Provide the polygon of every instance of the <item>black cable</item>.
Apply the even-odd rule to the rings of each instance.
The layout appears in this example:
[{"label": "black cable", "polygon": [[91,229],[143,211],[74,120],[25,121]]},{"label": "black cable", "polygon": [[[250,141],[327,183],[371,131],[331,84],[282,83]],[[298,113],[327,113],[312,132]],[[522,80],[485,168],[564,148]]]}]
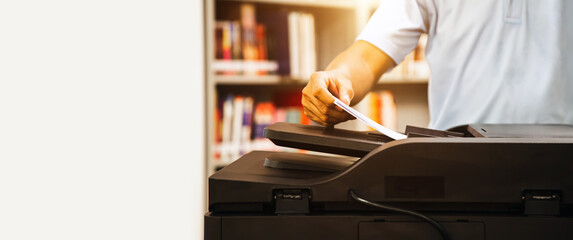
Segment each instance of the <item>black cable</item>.
[{"label": "black cable", "polygon": [[360,203],[371,206],[383,209],[388,211],[405,214],[413,216],[421,219],[429,223],[438,230],[444,240],[450,240],[449,236],[443,226],[433,219],[423,214],[408,210],[389,206],[384,205],[372,202],[367,200],[360,197],[351,189],[349,192],[352,198]]}]

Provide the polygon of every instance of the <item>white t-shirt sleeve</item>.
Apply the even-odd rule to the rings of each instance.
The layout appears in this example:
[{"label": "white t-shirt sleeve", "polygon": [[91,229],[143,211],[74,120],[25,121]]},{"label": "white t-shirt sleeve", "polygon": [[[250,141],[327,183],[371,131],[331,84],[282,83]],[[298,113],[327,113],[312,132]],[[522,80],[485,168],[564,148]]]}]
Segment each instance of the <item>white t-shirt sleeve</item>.
[{"label": "white t-shirt sleeve", "polygon": [[356,39],[366,41],[374,45],[392,58],[398,65],[405,57],[409,53],[416,47],[421,33],[427,32],[427,28],[422,16],[421,9],[416,0],[381,0],[379,6],[360,34]]}]

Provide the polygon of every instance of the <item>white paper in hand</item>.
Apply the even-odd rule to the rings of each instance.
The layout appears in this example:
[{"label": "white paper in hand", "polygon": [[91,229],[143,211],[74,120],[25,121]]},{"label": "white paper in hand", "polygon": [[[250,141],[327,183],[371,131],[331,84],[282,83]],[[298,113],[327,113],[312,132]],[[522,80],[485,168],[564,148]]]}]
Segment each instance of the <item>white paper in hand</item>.
[{"label": "white paper in hand", "polygon": [[407,136],[394,131],[383,126],[372,120],[354,109],[344,103],[340,100],[338,98],[334,97],[335,101],[334,100],[334,104],[338,106],[350,114],[374,129],[383,134],[393,139],[398,140],[407,138]]}]

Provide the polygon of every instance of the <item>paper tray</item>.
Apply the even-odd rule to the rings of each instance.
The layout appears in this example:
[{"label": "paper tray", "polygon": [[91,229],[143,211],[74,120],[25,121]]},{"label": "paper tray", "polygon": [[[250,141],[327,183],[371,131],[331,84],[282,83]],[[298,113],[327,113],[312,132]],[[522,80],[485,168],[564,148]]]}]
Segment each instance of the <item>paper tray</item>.
[{"label": "paper tray", "polygon": [[339,171],[351,165],[358,160],[358,158],[350,157],[343,157],[325,156],[310,154],[306,154],[281,152],[269,154],[265,159],[264,166],[267,167],[279,169],[285,169],[309,171],[332,172]]},{"label": "paper tray", "polygon": [[386,142],[393,141],[390,138],[380,135],[371,134],[366,131],[356,131],[346,130],[316,126],[279,122],[266,127],[264,131],[264,136],[269,139],[275,144],[279,146],[289,147],[314,151],[321,152],[338,154],[347,156],[362,157]]}]

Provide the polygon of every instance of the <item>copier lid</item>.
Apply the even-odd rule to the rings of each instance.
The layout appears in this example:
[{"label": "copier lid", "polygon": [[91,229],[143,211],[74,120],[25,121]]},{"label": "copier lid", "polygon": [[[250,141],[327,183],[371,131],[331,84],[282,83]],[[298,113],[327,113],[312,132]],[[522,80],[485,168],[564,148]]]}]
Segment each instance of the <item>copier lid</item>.
[{"label": "copier lid", "polygon": [[[378,134],[373,131],[366,131],[362,132],[308,125],[285,123],[279,122],[266,127],[264,132],[264,136],[271,140],[275,145],[321,152],[330,153],[356,157],[362,157],[377,148],[390,141],[396,141],[383,135]],[[468,137],[503,138],[573,138],[573,125],[545,124],[470,124],[456,127],[445,131],[441,131],[416,127],[411,128],[421,134],[417,134],[407,133],[409,138],[413,135],[429,135],[426,137],[460,137],[450,134],[457,133],[461,136]]]},{"label": "copier lid", "polygon": [[468,128],[465,130],[475,137],[500,138],[573,138],[573,125],[549,124],[544,124],[540,125],[536,124],[471,124],[469,125],[462,126],[452,129],[457,131],[461,128]]},{"label": "copier lid", "polygon": [[316,126],[297,124],[278,122],[266,127],[264,131],[264,136],[271,140],[275,145],[328,153],[338,154],[347,156],[360,157],[364,156],[381,145],[392,140],[385,136],[373,134],[365,132],[354,131]]}]

